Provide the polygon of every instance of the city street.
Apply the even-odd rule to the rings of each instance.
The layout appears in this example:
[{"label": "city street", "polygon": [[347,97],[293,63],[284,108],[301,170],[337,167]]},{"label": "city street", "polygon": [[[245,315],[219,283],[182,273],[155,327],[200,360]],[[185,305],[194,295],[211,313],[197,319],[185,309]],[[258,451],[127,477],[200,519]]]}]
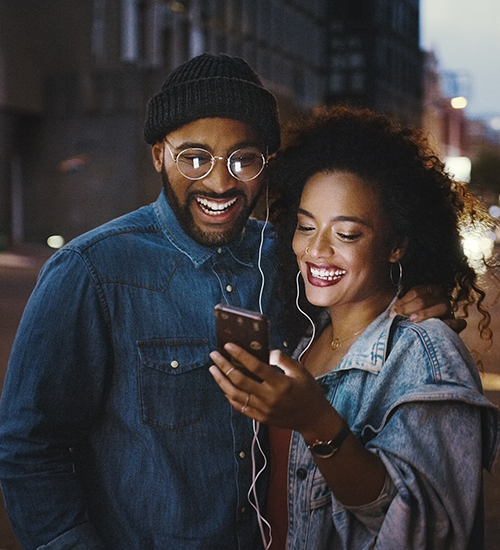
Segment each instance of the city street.
[{"label": "city street", "polygon": [[[10,350],[17,326],[21,317],[23,309],[36,280],[36,276],[41,266],[48,256],[46,252],[31,252],[13,255],[0,252],[0,392],[5,372]],[[491,306],[492,326],[496,342],[489,352],[484,352],[484,346],[476,335],[477,315],[471,315],[467,328],[462,335],[470,349],[481,352],[480,358],[483,362],[485,375],[483,379],[487,396],[500,407],[500,293],[500,284],[497,283],[497,288],[488,295],[488,302]],[[485,473],[486,525],[486,550],[500,550],[500,459],[497,459],[496,468],[493,475]],[[23,550],[16,540],[9,526],[4,507],[0,503],[0,550]]]}]

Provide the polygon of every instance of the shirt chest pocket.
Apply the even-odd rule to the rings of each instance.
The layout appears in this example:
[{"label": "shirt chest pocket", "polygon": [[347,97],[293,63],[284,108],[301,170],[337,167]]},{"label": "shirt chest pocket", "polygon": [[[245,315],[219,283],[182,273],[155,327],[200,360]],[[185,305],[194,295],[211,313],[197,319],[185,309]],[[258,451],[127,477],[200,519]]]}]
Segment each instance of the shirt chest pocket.
[{"label": "shirt chest pocket", "polygon": [[172,429],[177,429],[198,422],[202,416],[203,397],[207,384],[209,354],[208,343],[205,339],[188,338],[182,339],[158,339],[138,342],[139,362],[139,394],[141,415],[143,422],[152,425]]}]

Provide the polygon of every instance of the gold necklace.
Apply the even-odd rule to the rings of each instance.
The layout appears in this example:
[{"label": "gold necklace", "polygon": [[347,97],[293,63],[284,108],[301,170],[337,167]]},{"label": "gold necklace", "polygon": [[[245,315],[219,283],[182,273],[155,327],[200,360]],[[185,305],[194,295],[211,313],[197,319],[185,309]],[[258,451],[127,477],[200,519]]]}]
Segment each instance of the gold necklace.
[{"label": "gold necklace", "polygon": [[[333,338],[330,345],[331,349],[334,351],[338,350],[340,348],[341,344],[354,337],[361,333],[366,327],[363,327],[363,328],[343,339],[342,340],[338,338],[334,337]],[[333,324],[332,326],[332,337],[333,335]]]}]

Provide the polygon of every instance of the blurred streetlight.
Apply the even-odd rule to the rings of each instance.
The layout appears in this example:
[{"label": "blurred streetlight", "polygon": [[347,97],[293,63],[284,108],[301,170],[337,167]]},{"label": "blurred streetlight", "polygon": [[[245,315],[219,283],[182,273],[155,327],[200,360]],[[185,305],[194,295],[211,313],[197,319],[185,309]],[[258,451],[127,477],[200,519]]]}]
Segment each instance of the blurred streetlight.
[{"label": "blurred streetlight", "polygon": [[452,107],[455,109],[461,109],[465,108],[467,104],[467,100],[465,97],[461,96],[457,96],[457,97],[452,98],[450,102]]},{"label": "blurred streetlight", "polygon": [[445,158],[445,168],[448,173],[455,179],[462,182],[469,182],[471,173],[471,162],[470,158],[463,156],[449,156]]},{"label": "blurred streetlight", "polygon": [[52,236],[48,237],[47,242],[48,246],[52,248],[57,249],[61,248],[65,243],[65,239],[60,235],[50,235]]},{"label": "blurred streetlight", "polygon": [[493,130],[500,131],[500,116],[496,116],[490,120],[490,125]]},{"label": "blurred streetlight", "polygon": [[479,273],[484,273],[486,270],[486,261],[491,257],[496,237],[495,233],[488,227],[485,224],[479,223],[475,225],[467,225],[461,228],[462,246],[472,268]]}]

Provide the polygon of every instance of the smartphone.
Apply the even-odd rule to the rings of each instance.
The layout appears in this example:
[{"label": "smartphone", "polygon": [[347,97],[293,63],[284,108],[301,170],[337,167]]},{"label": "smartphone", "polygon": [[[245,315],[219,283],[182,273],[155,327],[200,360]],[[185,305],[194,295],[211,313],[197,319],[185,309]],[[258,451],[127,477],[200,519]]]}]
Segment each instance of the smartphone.
[{"label": "smartphone", "polygon": [[269,363],[269,343],[270,325],[268,317],[266,315],[235,307],[222,304],[217,304],[214,309],[216,325],[217,346],[220,353],[237,368],[253,379],[261,382],[262,380],[247,369],[238,361],[229,355],[224,349],[224,345],[230,342],[236,344],[261,361],[267,364]]}]

